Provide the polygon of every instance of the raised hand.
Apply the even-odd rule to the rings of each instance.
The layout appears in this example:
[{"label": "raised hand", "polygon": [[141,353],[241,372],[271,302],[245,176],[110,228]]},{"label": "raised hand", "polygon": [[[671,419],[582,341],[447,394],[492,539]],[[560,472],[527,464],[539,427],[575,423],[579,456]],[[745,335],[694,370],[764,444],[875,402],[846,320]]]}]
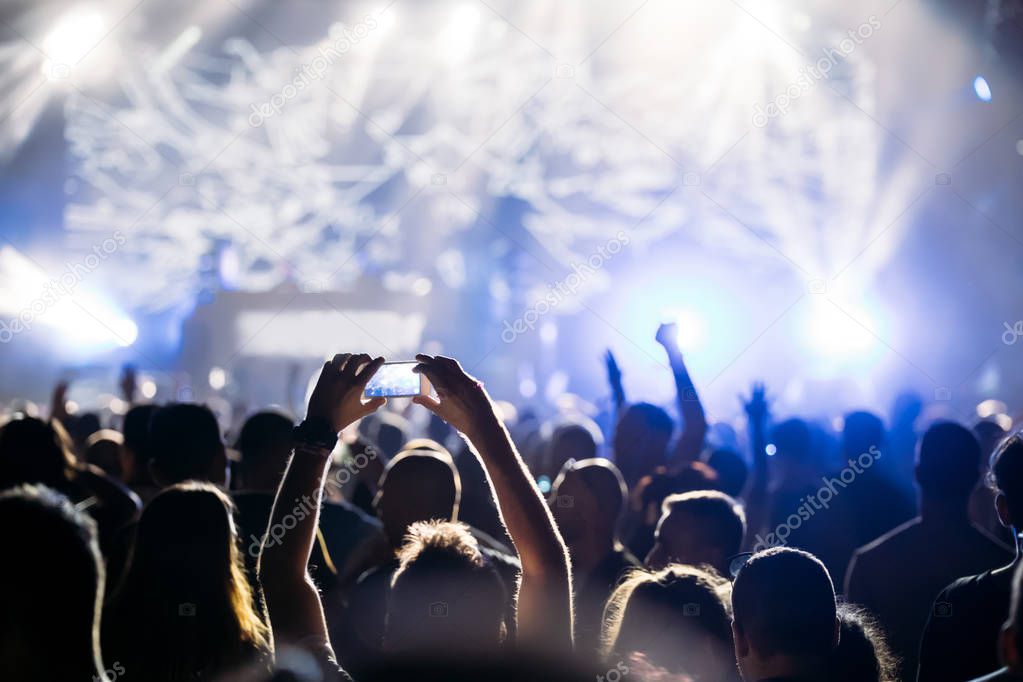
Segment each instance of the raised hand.
[{"label": "raised hand", "polygon": [[442,356],[433,356],[419,354],[415,357],[419,363],[413,370],[426,376],[433,386],[437,396],[421,395],[413,397],[413,402],[426,408],[472,440],[480,435],[482,430],[492,425],[496,418],[492,404],[481,382],[467,373],[456,360]]},{"label": "raised hand", "polygon": [[337,354],[332,360],[325,363],[309,400],[306,419],[325,418],[338,433],[357,420],[377,410],[386,403],[386,399],[381,397],[374,398],[367,402],[362,402],[362,395],[368,381],[385,361],[383,357],[372,358],[367,354]]},{"label": "raised hand", "polygon": [[61,380],[55,386],[51,398],[51,404],[50,417],[66,425],[69,414],[67,411],[67,392],[69,388],[69,382],[66,380]]},{"label": "raised hand", "polygon": [[755,382],[751,388],[751,393],[749,399],[745,399],[740,395],[740,399],[748,416],[751,421],[762,422],[766,419],[769,413],[769,404],[766,395],[766,388],[764,382]]},{"label": "raised hand", "polygon": [[438,397],[426,395],[414,396],[413,401],[439,416],[466,437],[486,470],[500,516],[518,553],[522,566],[522,580],[516,599],[517,639],[528,646],[565,652],[572,649],[572,592],[568,553],[549,509],[510,438],[481,382],[467,373],[455,359],[419,354],[415,371],[427,377],[433,385]]},{"label": "raised hand", "polygon": [[655,340],[670,353],[678,350],[678,326],[675,322],[661,323],[655,335]]},{"label": "raised hand", "polygon": [[615,357],[612,351],[608,349],[604,356],[608,380],[616,405],[621,405],[624,401],[624,390],[622,382],[622,373],[618,365]]},{"label": "raised hand", "polygon": [[135,367],[130,364],[125,364],[122,369],[121,375],[119,381],[119,386],[121,390],[123,399],[130,404],[135,404],[137,389],[137,376]]}]

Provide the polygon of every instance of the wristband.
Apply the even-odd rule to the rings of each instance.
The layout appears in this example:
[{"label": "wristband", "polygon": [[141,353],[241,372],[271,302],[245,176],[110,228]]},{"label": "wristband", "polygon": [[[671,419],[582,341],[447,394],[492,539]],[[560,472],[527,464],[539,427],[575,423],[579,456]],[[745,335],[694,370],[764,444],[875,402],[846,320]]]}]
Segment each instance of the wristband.
[{"label": "wristband", "polygon": [[305,419],[293,429],[293,442],[297,445],[305,445],[332,451],[338,442],[338,435],[328,420],[322,417],[314,417]]}]

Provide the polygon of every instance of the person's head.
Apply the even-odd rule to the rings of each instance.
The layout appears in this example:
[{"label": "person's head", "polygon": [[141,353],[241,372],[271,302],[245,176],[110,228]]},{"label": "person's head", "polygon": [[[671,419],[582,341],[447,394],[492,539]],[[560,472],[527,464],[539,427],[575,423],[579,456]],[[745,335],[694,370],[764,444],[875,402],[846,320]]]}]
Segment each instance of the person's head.
[{"label": "person's head", "polygon": [[505,633],[504,617],[506,605],[505,587],[498,573],[481,551],[476,540],[463,524],[438,521],[412,523],[398,555],[400,564],[392,579],[388,603],[385,632],[385,648],[392,653],[427,652],[443,655],[460,651],[477,653],[499,647]]},{"label": "person's head", "polygon": [[72,475],[76,464],[69,437],[57,421],[48,422],[32,417],[24,417],[7,422],[0,429],[0,490],[22,484],[42,484],[60,490]]},{"label": "person's head", "polygon": [[422,449],[402,452],[390,460],[380,479],[374,505],[391,546],[396,549],[401,547],[410,526],[417,522],[436,520],[452,522],[457,520],[461,495],[461,481],[449,453]]},{"label": "person's head", "polygon": [[1023,562],[1015,570],[1013,577],[1010,605],[1008,617],[1002,627],[999,641],[1000,657],[1003,663],[1015,675],[1023,675]]},{"label": "person's head", "polygon": [[109,623],[105,624],[104,649],[142,679],[169,679],[173,670],[181,674],[178,680],[201,673],[209,678],[269,652],[267,624],[255,609],[233,520],[233,503],[221,490],[209,483],[192,481],[170,486],[151,500],[138,521],[135,543],[122,584],[111,602]]},{"label": "person's head", "polygon": [[970,430],[954,422],[945,421],[935,423],[928,428],[920,442],[916,468],[916,477],[923,503],[948,510],[965,512],[967,501],[980,476],[981,452],[979,443]]},{"label": "person's head", "polygon": [[831,682],[897,682],[897,660],[887,643],[882,629],[866,610],[849,604],[842,604],[837,607],[840,624],[840,637],[839,642],[829,659],[827,679]]},{"label": "person's head", "polygon": [[863,411],[851,412],[845,416],[842,437],[842,447],[843,459],[854,459],[865,452],[873,452],[872,448],[881,450],[885,435],[885,428],[881,419],[872,413]]},{"label": "person's head", "polygon": [[622,475],[610,461],[598,457],[579,461],[571,460],[566,463],[554,481],[549,499],[553,515],[566,543],[574,552],[584,546],[597,551],[609,551],[614,542],[615,530],[627,498],[627,490]]},{"label": "person's head", "polygon": [[387,458],[393,457],[403,449],[409,436],[410,428],[408,420],[398,414],[384,410],[380,410],[372,416],[370,438]]},{"label": "person's head", "polygon": [[152,457],[150,465],[155,480],[159,485],[166,486],[188,480],[201,480],[225,487],[227,480],[227,458],[218,423],[212,411],[205,406],[186,403],[173,403],[159,408],[153,414],[149,424],[148,444]]},{"label": "person's head", "polygon": [[704,565],[710,566],[723,575],[727,575],[729,559],[739,553],[746,527],[745,514],[741,507],[733,498],[718,491],[703,490],[673,495],[666,498],[662,506],[662,514],[655,533],[655,544],[645,562],[650,568],[660,569],[672,562],[697,566]]},{"label": "person's head", "polygon": [[619,583],[608,600],[605,610],[601,637],[603,655],[610,660],[615,655],[624,657],[636,652],[641,653],[655,665],[675,674],[684,673],[700,679],[726,679],[728,670],[734,670],[728,602],[728,583],[726,579],[691,566],[672,565],[655,572],[638,569],[629,572]]},{"label": "person's head", "polygon": [[727,448],[717,448],[710,453],[705,463],[717,473],[717,488],[731,497],[738,497],[742,494],[748,478],[749,468],[744,457],[734,450]]},{"label": "person's head", "polygon": [[123,436],[120,432],[112,429],[100,429],[88,437],[85,444],[84,458],[86,462],[99,468],[111,476],[120,479],[122,475],[121,464],[122,460]]},{"label": "person's head", "polygon": [[987,482],[995,493],[995,502],[999,519],[1004,526],[1019,529],[1023,528],[1023,439],[1020,434],[1016,433],[1003,441],[991,456]]},{"label": "person's head", "polygon": [[761,677],[782,676],[820,672],[838,642],[839,628],[834,587],[827,569],[815,556],[803,551],[782,546],[755,553],[737,573],[732,587],[733,632],[736,658],[744,679],[755,680]]},{"label": "person's head", "polygon": [[591,459],[597,457],[598,445],[602,440],[602,436],[596,424],[580,422],[573,422],[559,425],[554,429],[547,446],[545,460],[541,474],[554,477],[560,472],[565,463],[573,459],[578,461]]},{"label": "person's head", "polygon": [[240,489],[247,490],[270,492],[276,491],[287,465],[293,444],[292,431],[294,425],[291,419],[278,412],[270,411],[263,411],[252,415],[245,422],[236,442],[236,448],[240,453]]},{"label": "person's head", "polygon": [[807,466],[811,463],[812,455],[812,438],[809,426],[804,420],[792,418],[778,424],[772,429],[771,438],[776,450],[777,461],[790,466]]},{"label": "person's head", "polygon": [[93,412],[86,412],[84,413],[72,415],[64,418],[64,422],[76,452],[80,454],[84,451],[88,438],[102,428],[99,415]]},{"label": "person's head", "polygon": [[153,414],[159,407],[154,404],[135,405],[126,413],[123,422],[122,429],[124,440],[122,451],[122,461],[121,465],[123,480],[130,485],[146,484],[151,482],[151,473],[149,467],[151,453],[148,446],[149,426]]},{"label": "person's head", "polygon": [[894,429],[907,430],[912,430],[923,409],[924,403],[920,395],[911,391],[906,391],[897,395],[893,403],[891,414],[891,420]]},{"label": "person's head", "polygon": [[674,427],[674,423],[666,411],[654,405],[642,402],[628,405],[622,413],[618,420],[615,431],[613,445],[615,461],[630,489],[641,477],[650,473],[657,467],[666,464],[667,449]]},{"label": "person's head", "polygon": [[989,458],[994,452],[997,447],[1006,437],[1008,433],[1000,424],[992,419],[983,419],[974,424],[972,430],[981,446],[982,454],[983,459]]},{"label": "person's head", "polygon": [[4,557],[0,564],[0,680],[87,679],[103,669],[99,644],[99,627],[105,577],[94,521],[75,509],[66,498],[46,487],[25,485],[0,492],[0,527],[4,528]]}]

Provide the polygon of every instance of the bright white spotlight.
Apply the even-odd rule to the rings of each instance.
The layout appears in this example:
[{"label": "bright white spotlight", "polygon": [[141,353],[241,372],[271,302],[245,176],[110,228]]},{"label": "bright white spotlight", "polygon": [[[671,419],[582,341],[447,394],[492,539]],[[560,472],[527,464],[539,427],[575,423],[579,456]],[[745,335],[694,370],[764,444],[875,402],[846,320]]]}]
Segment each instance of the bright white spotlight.
[{"label": "bright white spotlight", "polygon": [[976,408],[976,413],[979,418],[985,419],[1001,413],[1007,413],[1008,409],[1007,405],[1001,401],[993,399],[987,399],[978,404]]},{"label": "bright white spotlight", "polygon": [[458,7],[453,13],[441,37],[446,59],[449,63],[456,64],[465,58],[470,51],[475,41],[477,29],[481,19],[479,9],[473,5],[465,4]]},{"label": "bright white spotlight", "polygon": [[374,18],[377,23],[377,31],[381,33],[390,30],[397,23],[397,12],[393,2],[383,7],[370,11],[370,15]]},{"label": "bright white spotlight", "polygon": [[71,69],[89,53],[103,38],[107,30],[107,24],[103,16],[94,9],[86,7],[77,7],[69,11],[62,16],[43,40],[41,47],[47,57],[42,66],[42,73],[52,80],[58,80],[68,77]]},{"label": "bright white spotlight", "polygon": [[111,326],[112,335],[119,346],[126,347],[132,345],[138,337],[138,330],[137,326],[132,320],[125,318],[114,319]]},{"label": "bright white spotlight", "polygon": [[222,390],[226,384],[227,375],[224,369],[219,367],[212,367],[209,373],[208,380],[210,387],[214,390]]},{"label": "bright white spotlight", "polygon": [[835,357],[850,356],[868,351],[874,345],[873,322],[862,310],[850,310],[846,312],[827,301],[820,301],[813,306],[806,319],[805,332],[807,342],[812,350],[822,355]]},{"label": "bright white spotlight", "polygon": [[976,95],[981,101],[990,102],[992,98],[992,91],[989,84],[983,76],[978,75],[973,82],[973,87]]},{"label": "bright white spotlight", "polygon": [[702,318],[690,309],[667,312],[662,317],[665,323],[674,323],[678,326],[676,340],[681,350],[691,352],[701,346],[705,338],[705,326]]}]

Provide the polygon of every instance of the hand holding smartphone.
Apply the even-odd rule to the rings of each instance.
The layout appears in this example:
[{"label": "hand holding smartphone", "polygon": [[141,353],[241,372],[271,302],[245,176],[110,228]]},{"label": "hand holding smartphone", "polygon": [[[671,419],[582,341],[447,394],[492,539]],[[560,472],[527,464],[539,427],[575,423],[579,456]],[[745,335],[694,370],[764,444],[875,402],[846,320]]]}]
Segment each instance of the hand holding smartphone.
[{"label": "hand holding smartphone", "polygon": [[408,362],[391,362],[383,364],[366,386],[364,393],[365,397],[404,397],[429,394],[430,388],[428,379],[423,375],[412,371],[418,363],[414,361]]}]

